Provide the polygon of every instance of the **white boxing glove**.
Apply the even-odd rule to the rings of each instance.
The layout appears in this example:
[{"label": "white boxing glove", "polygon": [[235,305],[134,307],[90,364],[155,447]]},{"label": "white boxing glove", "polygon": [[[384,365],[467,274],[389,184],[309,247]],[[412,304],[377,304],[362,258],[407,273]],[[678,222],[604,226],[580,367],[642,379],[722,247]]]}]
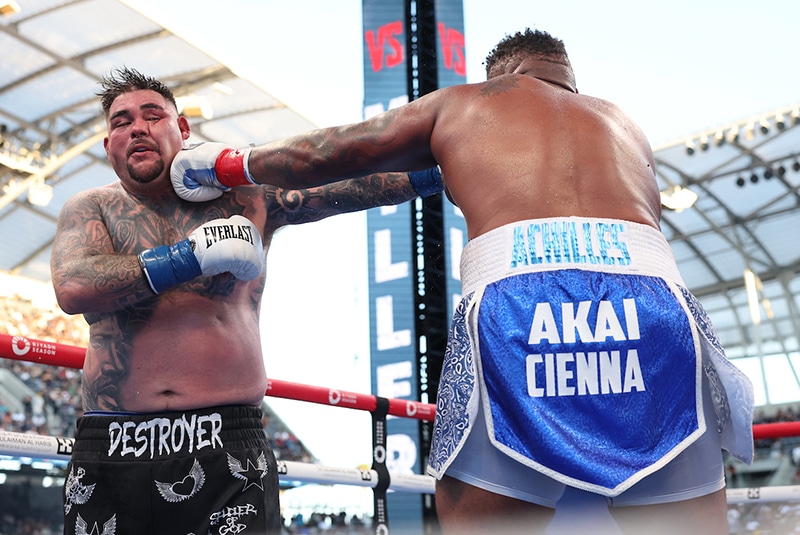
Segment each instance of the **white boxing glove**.
[{"label": "white boxing glove", "polygon": [[261,236],[255,225],[248,219],[238,214],[226,219],[222,218],[213,220],[198,227],[185,239],[170,246],[161,246],[143,251],[139,256],[139,261],[148,282],[155,293],[160,293],[181,283],[186,282],[200,275],[211,276],[226,272],[232,273],[239,280],[253,280],[262,273],[264,257]]},{"label": "white boxing glove", "polygon": [[171,178],[174,190],[182,199],[194,202],[202,202],[212,200],[221,196],[223,192],[240,185],[246,185],[255,183],[248,169],[248,163],[250,148],[240,150],[234,149],[222,143],[204,142],[189,146],[178,152],[171,165]]}]

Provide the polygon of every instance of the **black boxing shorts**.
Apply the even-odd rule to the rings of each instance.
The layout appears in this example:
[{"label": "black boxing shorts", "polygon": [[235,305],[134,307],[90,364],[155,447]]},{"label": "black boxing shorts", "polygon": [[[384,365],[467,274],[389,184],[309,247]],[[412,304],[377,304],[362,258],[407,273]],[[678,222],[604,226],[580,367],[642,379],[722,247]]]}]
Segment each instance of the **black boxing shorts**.
[{"label": "black boxing shorts", "polygon": [[261,409],[250,406],[225,406],[165,413],[87,414],[78,420],[75,444],[64,489],[65,534],[206,534],[229,535],[239,533],[281,533],[278,480],[276,462],[261,424]]}]

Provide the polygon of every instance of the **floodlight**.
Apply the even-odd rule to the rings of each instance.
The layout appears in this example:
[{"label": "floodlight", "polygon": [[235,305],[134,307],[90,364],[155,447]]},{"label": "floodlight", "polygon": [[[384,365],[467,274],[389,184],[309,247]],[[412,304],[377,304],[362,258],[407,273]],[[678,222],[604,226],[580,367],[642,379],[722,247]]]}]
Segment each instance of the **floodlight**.
[{"label": "floodlight", "polygon": [[213,108],[206,98],[194,95],[188,95],[190,96],[176,98],[176,103],[180,114],[188,118],[202,118],[208,120],[212,119],[214,114]]},{"label": "floodlight", "polygon": [[761,316],[758,297],[758,287],[761,282],[757,275],[753,271],[748,268],[744,269],[744,279],[747,299],[751,320],[754,325],[757,325],[761,323]]},{"label": "floodlight", "polygon": [[49,204],[53,197],[53,187],[47,184],[45,184],[43,179],[38,179],[31,182],[28,188],[28,202],[33,205],[45,207]]},{"label": "floodlight", "polygon": [[661,204],[666,208],[679,212],[692,206],[693,206],[698,198],[698,195],[689,189],[678,185],[674,185],[660,192]]},{"label": "floodlight", "polygon": [[751,142],[754,138],[755,128],[753,121],[749,122],[745,128],[745,139]]},{"label": "floodlight", "polygon": [[20,7],[15,0],[6,0],[1,2],[0,3],[0,16],[8,17],[20,12]]}]

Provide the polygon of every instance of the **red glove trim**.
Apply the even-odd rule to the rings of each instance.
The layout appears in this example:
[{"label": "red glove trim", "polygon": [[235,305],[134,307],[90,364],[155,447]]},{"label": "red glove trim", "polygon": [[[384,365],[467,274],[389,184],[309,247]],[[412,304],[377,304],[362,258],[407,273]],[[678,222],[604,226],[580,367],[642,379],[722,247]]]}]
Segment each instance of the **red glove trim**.
[{"label": "red glove trim", "polygon": [[223,186],[230,188],[238,186],[252,184],[245,171],[245,163],[244,159],[249,155],[249,151],[226,148],[217,157],[214,168],[217,179]]}]

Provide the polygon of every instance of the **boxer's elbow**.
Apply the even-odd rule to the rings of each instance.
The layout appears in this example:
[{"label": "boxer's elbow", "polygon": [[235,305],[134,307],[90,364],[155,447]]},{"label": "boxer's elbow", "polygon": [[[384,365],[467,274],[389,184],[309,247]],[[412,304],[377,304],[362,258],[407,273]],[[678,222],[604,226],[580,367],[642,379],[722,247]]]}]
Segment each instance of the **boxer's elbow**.
[{"label": "boxer's elbow", "polygon": [[57,283],[55,279],[53,280],[56,300],[60,309],[67,314],[73,315],[83,313],[87,311],[88,304],[91,300],[81,288],[74,284]]},{"label": "boxer's elbow", "polygon": [[61,310],[68,314],[79,314],[92,311],[103,302],[102,296],[98,294],[97,290],[94,284],[89,284],[89,278],[84,276],[72,276],[63,269],[57,269],[52,271],[52,283],[57,304]]}]

